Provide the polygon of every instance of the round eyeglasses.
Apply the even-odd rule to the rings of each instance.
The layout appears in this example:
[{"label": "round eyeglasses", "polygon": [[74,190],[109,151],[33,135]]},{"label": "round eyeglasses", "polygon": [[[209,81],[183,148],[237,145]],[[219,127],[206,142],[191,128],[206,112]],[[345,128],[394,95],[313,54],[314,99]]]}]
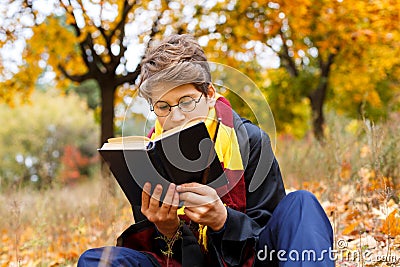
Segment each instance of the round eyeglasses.
[{"label": "round eyeglasses", "polygon": [[199,98],[197,100],[190,96],[185,96],[181,97],[178,101],[178,104],[174,105],[171,105],[164,101],[158,101],[153,105],[150,106],[150,110],[154,112],[158,117],[165,117],[169,115],[171,111],[172,108],[177,106],[182,112],[189,112],[193,111],[196,107],[196,104],[199,103],[201,99],[203,94],[201,94]]}]

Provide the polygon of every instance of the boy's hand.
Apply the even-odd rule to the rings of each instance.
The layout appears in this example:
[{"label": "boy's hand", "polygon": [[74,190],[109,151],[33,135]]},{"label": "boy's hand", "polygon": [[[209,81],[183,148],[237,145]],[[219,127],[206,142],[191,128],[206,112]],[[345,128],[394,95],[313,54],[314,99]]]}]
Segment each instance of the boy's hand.
[{"label": "boy's hand", "polygon": [[179,218],[177,212],[179,201],[179,196],[176,190],[176,184],[171,183],[166,194],[163,202],[161,206],[159,205],[162,192],[162,187],[159,183],[158,186],[157,184],[151,197],[150,196],[151,188],[151,184],[147,182],[143,187],[142,196],[142,202],[141,211],[147,218],[147,219],[155,224],[159,232],[169,238],[173,237],[177,230],[179,226]]},{"label": "boy's hand", "polygon": [[227,218],[227,212],[226,208],[219,197],[216,191],[212,188],[206,185],[195,183],[186,183],[188,184],[183,184],[176,187],[177,192],[180,192],[179,197],[180,201],[184,201],[185,210],[185,214],[192,220],[197,223],[211,227],[212,230],[217,231],[223,228],[224,225]]}]

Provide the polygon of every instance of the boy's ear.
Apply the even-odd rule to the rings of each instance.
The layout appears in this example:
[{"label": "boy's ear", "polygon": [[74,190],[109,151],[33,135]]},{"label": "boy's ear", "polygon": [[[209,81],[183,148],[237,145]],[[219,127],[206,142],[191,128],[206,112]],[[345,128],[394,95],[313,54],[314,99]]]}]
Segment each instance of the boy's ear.
[{"label": "boy's ear", "polygon": [[207,100],[207,101],[209,108],[211,108],[215,106],[216,100],[216,91],[212,83],[210,83],[208,87]]}]

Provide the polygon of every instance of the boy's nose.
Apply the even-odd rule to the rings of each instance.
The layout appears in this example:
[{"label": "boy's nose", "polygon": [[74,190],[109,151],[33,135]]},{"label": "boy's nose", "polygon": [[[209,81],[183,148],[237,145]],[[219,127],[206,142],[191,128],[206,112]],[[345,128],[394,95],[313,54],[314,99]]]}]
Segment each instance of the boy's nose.
[{"label": "boy's nose", "polygon": [[185,116],[181,109],[177,106],[171,108],[171,112],[170,117],[171,115],[171,121],[180,121],[185,119]]}]

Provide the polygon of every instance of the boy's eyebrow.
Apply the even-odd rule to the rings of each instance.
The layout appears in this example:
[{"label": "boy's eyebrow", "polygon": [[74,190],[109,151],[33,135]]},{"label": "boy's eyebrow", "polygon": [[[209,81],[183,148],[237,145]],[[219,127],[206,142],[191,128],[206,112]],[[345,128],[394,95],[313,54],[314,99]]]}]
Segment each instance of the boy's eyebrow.
[{"label": "boy's eyebrow", "polygon": [[187,96],[193,97],[197,95],[197,92],[191,92],[193,93],[189,93],[182,96],[180,98]]},{"label": "boy's eyebrow", "polygon": [[[191,92],[193,93],[188,93],[184,95],[183,95],[176,99],[176,102],[183,97],[189,96],[191,97],[195,97],[197,92]],[[160,99],[155,102],[153,103],[161,102],[165,102],[169,103],[169,101],[164,100]],[[201,93],[200,91],[199,93]]]}]

